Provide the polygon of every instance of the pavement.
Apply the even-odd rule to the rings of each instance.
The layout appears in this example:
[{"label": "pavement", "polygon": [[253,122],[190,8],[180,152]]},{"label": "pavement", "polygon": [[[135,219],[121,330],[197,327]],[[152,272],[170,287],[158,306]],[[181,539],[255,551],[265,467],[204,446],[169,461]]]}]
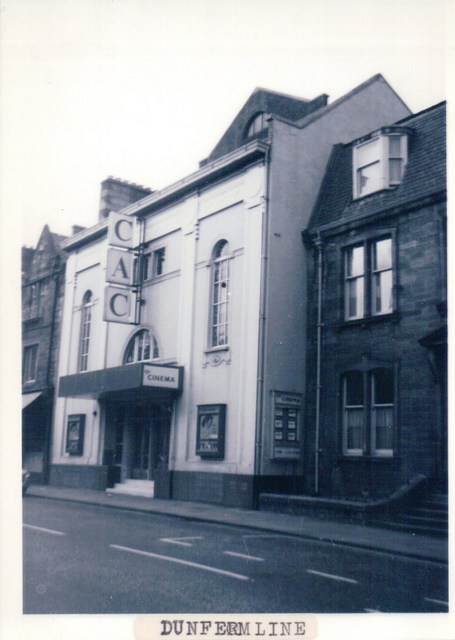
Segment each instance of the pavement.
[{"label": "pavement", "polygon": [[177,517],[189,520],[251,528],[277,534],[296,536],[307,539],[327,542],[428,561],[448,564],[448,543],[447,539],[392,530],[376,527],[322,519],[304,515],[294,515],[272,512],[240,509],[204,503],[117,495],[95,490],[66,488],[40,485],[31,485],[27,491],[27,495],[50,499],[62,500],[95,505],[101,507],[112,508]]}]

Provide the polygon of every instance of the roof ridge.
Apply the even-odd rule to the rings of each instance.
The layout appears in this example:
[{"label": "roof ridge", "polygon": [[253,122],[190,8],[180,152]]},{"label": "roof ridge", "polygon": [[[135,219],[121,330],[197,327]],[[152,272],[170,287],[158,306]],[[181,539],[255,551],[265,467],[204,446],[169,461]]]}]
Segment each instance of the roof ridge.
[{"label": "roof ridge", "polygon": [[256,93],[261,91],[269,94],[291,99],[297,101],[302,102],[309,103],[313,101],[313,99],[304,98],[300,97],[290,94],[273,90],[268,89],[263,87],[256,87],[250,95],[250,97]]},{"label": "roof ridge", "polygon": [[413,114],[411,114],[400,120],[393,123],[394,124],[400,124],[407,121],[407,120],[414,119],[423,115],[433,110],[435,110],[442,107],[446,105],[446,100],[444,100],[437,103],[435,104],[425,108],[418,112]]},{"label": "roof ridge", "polygon": [[302,128],[313,122],[315,120],[321,117],[347,100],[375,82],[380,81],[386,84],[389,88],[398,98],[406,108],[410,111],[408,107],[397,93],[384,77],[381,73],[377,73],[338,98],[333,102],[309,114],[300,120],[295,122],[295,126]]}]

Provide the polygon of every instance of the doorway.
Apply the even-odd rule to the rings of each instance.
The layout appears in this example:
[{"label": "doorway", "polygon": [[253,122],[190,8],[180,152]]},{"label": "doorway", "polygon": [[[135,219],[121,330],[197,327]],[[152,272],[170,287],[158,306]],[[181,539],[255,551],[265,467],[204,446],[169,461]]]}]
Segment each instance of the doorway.
[{"label": "doorway", "polygon": [[172,402],[119,402],[107,402],[106,409],[106,425],[105,446],[103,460],[104,464],[108,466],[112,484],[136,480],[150,482],[157,480],[162,481],[163,474],[169,473],[168,468]]},{"label": "doorway", "polygon": [[152,481],[156,479],[157,468],[167,468],[169,445],[170,423],[170,407],[164,404],[143,404],[130,407],[129,415],[127,419],[127,429],[125,435],[129,441],[130,460],[124,460],[127,464],[126,477],[131,479]]},{"label": "doorway", "polygon": [[156,434],[155,429],[152,421],[140,419],[133,424],[134,438],[132,461],[131,478],[145,480],[154,480],[153,472],[156,467],[155,459],[156,457],[156,444],[155,446]]}]

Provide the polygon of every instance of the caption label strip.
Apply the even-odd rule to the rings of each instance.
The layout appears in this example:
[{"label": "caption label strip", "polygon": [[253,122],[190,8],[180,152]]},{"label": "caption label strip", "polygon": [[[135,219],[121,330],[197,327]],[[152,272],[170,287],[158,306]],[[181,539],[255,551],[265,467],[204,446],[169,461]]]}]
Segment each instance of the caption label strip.
[{"label": "caption label strip", "polygon": [[245,638],[253,640],[268,640],[278,638],[282,640],[309,640],[317,638],[317,618],[313,615],[301,615],[291,616],[287,615],[267,616],[236,615],[202,616],[191,615],[185,616],[164,616],[142,615],[135,619],[134,626],[136,640],[218,640],[222,638]]}]

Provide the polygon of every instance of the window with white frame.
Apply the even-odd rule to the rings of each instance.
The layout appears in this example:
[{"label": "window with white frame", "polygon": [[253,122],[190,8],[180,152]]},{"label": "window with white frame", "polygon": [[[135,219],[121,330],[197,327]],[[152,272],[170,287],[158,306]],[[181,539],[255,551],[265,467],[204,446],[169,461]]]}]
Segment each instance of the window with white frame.
[{"label": "window with white frame", "polygon": [[344,317],[347,321],[373,316],[377,316],[391,313],[393,309],[393,245],[391,236],[385,236],[371,241],[359,243],[346,248],[344,252]]},{"label": "window with white frame", "polygon": [[393,372],[389,369],[378,369],[371,374],[371,432],[372,440],[371,445],[372,451],[378,455],[391,455],[393,448],[393,425],[394,403],[394,387]]},{"label": "window with white frame", "polygon": [[24,347],[23,354],[23,362],[22,373],[23,383],[30,383],[36,381],[37,366],[38,344],[35,344]]},{"label": "window with white frame", "polygon": [[228,313],[229,291],[229,246],[226,240],[221,240],[216,245],[212,253],[211,272],[212,289],[211,296],[210,330],[209,347],[215,347],[224,346],[228,344]]},{"label": "window with white frame", "polygon": [[408,138],[406,134],[386,130],[386,132],[380,132],[372,138],[361,142],[353,146],[353,197],[356,199],[377,191],[394,187],[401,183],[407,161]]},{"label": "window with white frame", "polygon": [[81,312],[80,342],[79,345],[79,372],[85,372],[88,368],[88,359],[90,343],[92,312],[92,291],[87,291],[84,295],[82,303]]},{"label": "window with white frame", "polygon": [[124,358],[124,364],[131,364],[137,362],[145,362],[159,358],[159,352],[157,342],[151,332],[145,329],[142,329],[131,338],[126,348]]},{"label": "window with white frame", "polygon": [[346,373],[343,377],[343,451],[344,455],[359,456],[367,455],[382,456],[393,456],[394,426],[394,372],[392,368],[379,368],[368,371],[354,371]]},{"label": "window with white frame", "polygon": [[364,246],[361,244],[347,248],[345,252],[345,319],[351,319],[362,318],[364,314],[364,293],[365,271]]}]

